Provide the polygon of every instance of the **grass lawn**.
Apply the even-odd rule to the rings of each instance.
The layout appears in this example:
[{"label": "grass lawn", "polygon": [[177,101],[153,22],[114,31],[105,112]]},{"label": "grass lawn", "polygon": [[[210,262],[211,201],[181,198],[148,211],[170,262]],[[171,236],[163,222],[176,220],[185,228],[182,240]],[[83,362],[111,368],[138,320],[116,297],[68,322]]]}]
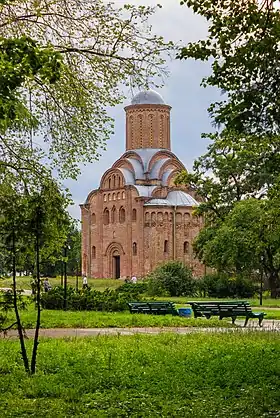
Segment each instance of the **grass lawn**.
[{"label": "grass lawn", "polygon": [[[97,290],[103,291],[107,288],[115,289],[120,286],[124,282],[122,280],[108,279],[94,279],[88,278],[88,284],[92,287]],[[32,277],[19,276],[17,279],[17,285],[18,289],[25,289],[30,290],[31,286],[30,284]],[[12,287],[12,278],[6,278],[4,279],[0,279],[0,287]],[[60,276],[55,278],[49,278],[49,281],[52,287],[61,285],[61,280]],[[69,286],[76,287],[76,277],[68,276],[67,281]],[[78,279],[78,285],[81,290],[82,287],[82,279],[80,276]]]},{"label": "grass lawn", "polygon": [[[231,327],[231,322],[226,320],[221,321],[214,319],[209,320],[205,319],[183,318],[170,315],[162,316],[156,315],[134,314],[133,315],[128,312],[106,312],[84,311],[67,311],[43,310],[41,316],[41,328],[96,328],[119,327],[222,327]],[[22,321],[25,328],[35,328],[36,314],[33,303],[27,310],[21,312]],[[11,312],[8,325],[16,320]]]},{"label": "grass lawn", "polygon": [[[0,417],[11,417],[62,418],[66,417],[131,418],[161,417],[198,418],[253,418],[278,417],[280,406],[280,341],[277,333],[256,333],[227,335],[199,334],[185,336],[166,334],[155,336],[143,335],[115,337],[111,336],[79,339],[53,340],[42,340],[39,346],[38,369],[36,376],[28,377],[23,370],[18,341],[10,340],[0,340]],[[31,349],[31,341],[27,341],[28,349]]]},{"label": "grass lawn", "polygon": [[[133,315],[128,312],[106,312],[84,311],[70,311],[48,310],[42,310],[41,319],[41,328],[95,328],[118,327],[222,327],[231,327],[231,320],[224,319],[220,322],[217,317],[209,320],[202,318],[183,318],[170,315],[162,316],[155,315],[133,314]],[[27,311],[21,311],[21,317],[25,328],[34,328],[36,320],[36,314],[33,303],[28,306]],[[276,319],[280,320],[280,310],[267,310],[267,315],[264,319]],[[7,325],[14,322],[14,316],[11,312]],[[259,310],[253,309],[257,312]]]}]

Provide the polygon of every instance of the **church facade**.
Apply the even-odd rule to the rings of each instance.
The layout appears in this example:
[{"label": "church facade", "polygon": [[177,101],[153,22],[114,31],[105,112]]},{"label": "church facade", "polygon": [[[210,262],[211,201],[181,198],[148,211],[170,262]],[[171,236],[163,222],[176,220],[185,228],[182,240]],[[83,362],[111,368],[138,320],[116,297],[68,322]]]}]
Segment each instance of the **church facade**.
[{"label": "church facade", "polygon": [[193,212],[198,203],[195,193],[186,186],[175,187],[174,180],[177,174],[185,168],[181,161],[171,152],[170,131],[170,106],[164,103],[163,98],[156,92],[150,90],[138,93],[132,100],[131,104],[125,108],[126,116],[126,151],[102,176],[99,188],[90,192],[85,203],[81,205],[82,225],[82,272],[89,277],[99,278],[142,277],[153,270],[158,264],[170,260],[180,260],[193,269],[194,275],[199,276],[203,274],[205,268],[194,258],[192,244],[202,225],[202,221]]}]

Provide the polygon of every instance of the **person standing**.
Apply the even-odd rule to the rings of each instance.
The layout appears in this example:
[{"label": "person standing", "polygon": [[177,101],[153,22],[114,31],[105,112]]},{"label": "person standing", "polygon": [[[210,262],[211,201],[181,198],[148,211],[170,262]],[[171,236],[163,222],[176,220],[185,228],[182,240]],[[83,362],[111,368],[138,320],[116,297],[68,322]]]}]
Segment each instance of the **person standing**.
[{"label": "person standing", "polygon": [[51,286],[47,278],[46,278],[43,283],[44,291],[47,292],[50,290],[51,290]]},{"label": "person standing", "polygon": [[88,283],[87,278],[85,275],[83,278],[83,289],[89,288],[88,287]]}]

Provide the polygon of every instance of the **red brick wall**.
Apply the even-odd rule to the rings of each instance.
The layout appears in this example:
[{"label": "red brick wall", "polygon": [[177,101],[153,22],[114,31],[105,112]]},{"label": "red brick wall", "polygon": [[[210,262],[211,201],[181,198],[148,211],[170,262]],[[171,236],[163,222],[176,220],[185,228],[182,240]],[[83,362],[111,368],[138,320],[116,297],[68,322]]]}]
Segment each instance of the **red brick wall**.
[{"label": "red brick wall", "polygon": [[170,149],[170,111],[171,107],[167,105],[158,105],[146,104],[144,105],[132,105],[125,108],[126,114],[126,150],[129,150],[143,148],[159,148]]},{"label": "red brick wall", "polygon": [[[176,213],[170,208],[155,206],[144,206],[144,200],[139,198],[136,190],[133,186],[109,191],[101,190],[93,195],[87,207],[82,206],[82,240],[83,272],[90,277],[113,277],[113,254],[120,255],[120,277],[130,277],[134,275],[141,277],[153,270],[158,264],[174,258],[180,260],[193,268],[195,275],[203,275],[204,267],[194,257],[192,249],[192,243],[201,226],[201,221],[196,219],[192,214],[192,208],[177,208]],[[125,222],[120,224],[119,215],[121,207],[125,210]],[[109,210],[109,225],[104,225],[104,209]],[[136,209],[137,216],[136,221],[132,219],[133,209]],[[137,254],[133,254],[133,242],[137,247]],[[184,242],[188,243],[188,249],[184,253]],[[166,253],[164,249],[165,240],[168,247]],[[175,227],[175,246],[173,238],[174,225]],[[115,222],[113,222],[113,207],[115,211]],[[112,199],[114,192],[116,200]],[[119,193],[120,199],[116,199]],[[95,246],[95,252],[91,249]],[[110,201],[108,198],[110,192]]]}]

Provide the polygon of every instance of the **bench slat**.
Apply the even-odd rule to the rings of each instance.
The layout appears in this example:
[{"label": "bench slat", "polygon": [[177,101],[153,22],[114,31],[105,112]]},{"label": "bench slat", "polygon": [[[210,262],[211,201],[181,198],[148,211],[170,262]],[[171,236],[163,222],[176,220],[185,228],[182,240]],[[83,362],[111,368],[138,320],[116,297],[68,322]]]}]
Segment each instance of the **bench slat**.
[{"label": "bench slat", "polygon": [[178,315],[178,311],[177,311],[173,302],[158,302],[154,301],[152,302],[129,302],[128,305],[131,313],[143,313],[161,315],[171,314],[174,315]]},{"label": "bench slat", "polygon": [[264,317],[266,314],[262,312],[253,312],[251,307],[248,301],[215,301],[201,302],[195,301],[197,302],[188,302],[192,307],[195,317],[200,316],[206,316],[208,319],[212,316],[217,316],[221,319],[225,317],[231,317],[233,324],[237,316],[246,317],[245,326],[246,326],[249,318],[258,318],[260,327]]}]

